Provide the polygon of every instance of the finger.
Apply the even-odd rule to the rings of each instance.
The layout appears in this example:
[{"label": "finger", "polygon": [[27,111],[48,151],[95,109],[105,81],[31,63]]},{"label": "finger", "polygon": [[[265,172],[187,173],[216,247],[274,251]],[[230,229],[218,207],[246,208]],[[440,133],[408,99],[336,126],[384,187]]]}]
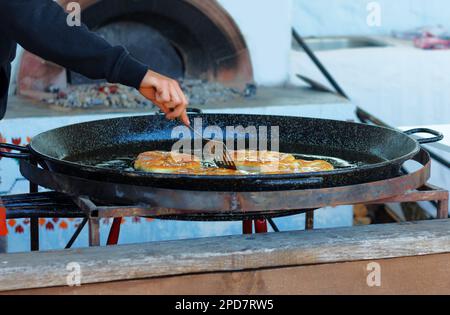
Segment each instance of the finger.
[{"label": "finger", "polygon": [[164,84],[164,85],[160,87],[157,91],[156,96],[156,100],[161,103],[163,103],[165,104],[170,102],[171,101],[170,90],[168,84]]},{"label": "finger", "polygon": [[186,126],[190,126],[190,121],[188,116],[185,110],[181,115],[181,120]]},{"label": "finger", "polygon": [[183,104],[183,100],[181,96],[180,98],[179,92],[177,90],[176,85],[173,85],[171,88],[171,103],[175,105],[175,107]]},{"label": "finger", "polygon": [[184,103],[182,104],[186,106],[188,105],[188,101],[187,98],[181,88],[180,83],[179,85],[178,81],[175,81],[175,87],[178,94],[181,99],[181,102]]},{"label": "finger", "polygon": [[185,112],[185,107],[181,105],[179,105],[170,112],[167,116],[170,119],[174,119],[180,117],[183,112]]},{"label": "finger", "polygon": [[164,104],[159,103],[155,103],[155,104],[163,113],[167,115],[168,114],[172,111]]}]

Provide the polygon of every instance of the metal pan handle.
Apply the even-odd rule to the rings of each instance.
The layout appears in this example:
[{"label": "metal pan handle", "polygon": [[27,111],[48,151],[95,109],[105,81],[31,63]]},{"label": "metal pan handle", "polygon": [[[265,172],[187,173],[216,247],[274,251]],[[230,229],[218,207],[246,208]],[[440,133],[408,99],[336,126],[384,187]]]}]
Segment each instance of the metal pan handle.
[{"label": "metal pan handle", "polygon": [[[17,159],[27,159],[27,160],[31,159],[31,155],[30,151],[28,147],[19,146],[11,144],[5,143],[0,143],[0,157],[10,158]],[[8,152],[12,150],[20,152],[21,153],[14,153]],[[9,151],[1,150],[3,149],[7,149]]]},{"label": "metal pan handle", "polygon": [[189,114],[201,114],[204,112],[201,109],[197,108],[188,108],[186,110],[188,115]]},{"label": "metal pan handle", "polygon": [[421,144],[432,143],[440,141],[444,139],[444,137],[442,133],[431,129],[425,128],[416,128],[403,132],[407,135],[413,135],[419,133],[427,133],[435,136],[436,137],[427,138],[423,138],[415,139]]},{"label": "metal pan handle", "polygon": [[[200,109],[196,108],[187,108],[186,110],[187,114],[201,114],[204,112]],[[155,114],[159,114],[163,115],[164,113],[163,114],[162,110],[160,110]]]}]

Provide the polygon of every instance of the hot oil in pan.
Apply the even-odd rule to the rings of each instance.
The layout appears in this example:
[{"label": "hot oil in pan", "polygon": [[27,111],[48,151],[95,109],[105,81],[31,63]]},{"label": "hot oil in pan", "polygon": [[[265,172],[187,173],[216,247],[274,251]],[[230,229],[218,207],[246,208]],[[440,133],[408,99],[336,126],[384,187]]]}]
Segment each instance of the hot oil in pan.
[{"label": "hot oil in pan", "polygon": [[333,157],[326,156],[310,155],[301,154],[293,153],[296,159],[304,160],[308,161],[319,160],[323,160],[331,164],[332,164],[335,169],[344,169],[355,168],[359,166],[366,164],[367,163],[361,162],[352,162],[337,158]]},{"label": "hot oil in pan", "polygon": [[[101,168],[117,170],[126,171],[135,171],[133,165],[136,157],[117,157],[113,159],[108,161],[102,161],[90,163],[90,165]],[[340,159],[331,157],[313,156],[304,155],[300,154],[293,154],[297,159],[308,160],[324,160],[328,162],[333,165],[335,169],[343,169],[354,168],[364,163],[359,162],[353,163]]]},{"label": "hot oil in pan", "polygon": [[77,163],[84,165],[93,166],[101,168],[122,171],[135,171],[133,166],[136,158],[142,152],[154,150],[170,150],[173,144],[173,141],[155,141],[149,145],[148,143],[140,144],[136,144],[132,146],[118,146],[106,149],[92,151],[83,153],[82,155],[73,155],[65,158],[65,160]]},{"label": "hot oil in pan", "polygon": [[[136,158],[142,152],[154,150],[164,150],[169,151],[173,143],[172,141],[162,141],[160,142],[153,142],[151,145],[145,144],[131,146],[119,146],[106,150],[92,151],[82,155],[67,157],[66,160],[86,165],[107,169],[122,171],[135,171],[133,166]],[[297,149],[297,152],[305,151],[309,151],[308,154],[292,153],[297,159],[308,160],[323,160],[329,162],[336,169],[345,169],[356,168],[365,165],[378,163],[383,160],[372,155],[358,153],[356,159],[354,152],[347,151],[343,150],[338,152],[334,151],[332,155],[339,156],[339,158],[335,157],[310,153],[320,151],[321,150],[313,147],[307,148],[297,148],[290,146],[290,148],[281,149],[282,152],[289,152]]]},{"label": "hot oil in pan", "polygon": [[[133,167],[136,156],[135,155],[131,156],[114,156],[111,160],[106,160],[101,158],[88,160],[83,161],[83,164],[97,167],[106,169],[110,169],[124,171],[135,171],[134,167]],[[351,162],[341,159],[332,157],[324,156],[311,155],[297,154],[293,154],[296,158],[309,161],[316,160],[324,160],[332,164],[335,169],[344,169],[355,168],[362,165],[367,164],[363,162]]]}]

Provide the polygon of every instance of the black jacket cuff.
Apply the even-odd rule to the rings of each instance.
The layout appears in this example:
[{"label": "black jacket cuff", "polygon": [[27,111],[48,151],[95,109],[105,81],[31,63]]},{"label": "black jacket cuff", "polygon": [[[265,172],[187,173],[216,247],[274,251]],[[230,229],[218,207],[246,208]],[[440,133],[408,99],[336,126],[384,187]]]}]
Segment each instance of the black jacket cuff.
[{"label": "black jacket cuff", "polygon": [[149,69],[146,65],[140,62],[132,56],[127,52],[123,55],[122,60],[118,66],[117,77],[117,82],[119,83],[139,89],[142,81],[144,77]]}]

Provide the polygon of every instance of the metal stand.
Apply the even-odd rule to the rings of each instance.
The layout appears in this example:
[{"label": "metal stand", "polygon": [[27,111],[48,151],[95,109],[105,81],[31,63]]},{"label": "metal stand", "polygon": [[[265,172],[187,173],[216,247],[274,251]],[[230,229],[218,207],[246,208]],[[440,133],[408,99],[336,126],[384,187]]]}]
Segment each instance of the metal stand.
[{"label": "metal stand", "polygon": [[[31,251],[39,251],[39,218],[35,217],[31,217],[33,218],[30,218],[30,247]],[[29,192],[32,193],[37,193],[39,189],[37,184],[30,182],[29,188]],[[32,165],[37,166],[37,162],[34,160],[29,161]]]},{"label": "metal stand", "polygon": [[[85,213],[89,222],[89,246],[100,246],[100,241],[99,222],[100,218],[114,218],[108,237],[107,245],[116,245],[118,242],[122,217],[129,216],[141,216],[145,217],[151,215],[153,211],[151,209],[143,207],[98,207],[92,201],[85,197],[79,197],[76,202]],[[369,204],[379,204],[424,201],[435,201],[439,207],[436,216],[437,219],[448,219],[448,210],[449,192],[441,188],[428,184],[416,190],[405,192],[404,194],[389,198],[375,201]],[[243,234],[264,233],[268,233],[267,225],[268,221],[275,232],[280,232],[272,218],[266,219],[243,220]],[[305,212],[305,230],[314,230],[314,214],[315,210],[310,210]],[[79,229],[83,228],[84,224],[81,224]],[[78,229],[74,234],[79,235]],[[72,239],[68,246],[73,244]]]},{"label": "metal stand", "polygon": [[308,230],[313,230],[314,228],[314,211],[315,210],[306,212],[305,217],[305,229]]},{"label": "metal stand", "polygon": [[[53,218],[57,217],[74,218],[85,218],[75,232],[66,247],[70,249],[86,223],[89,227],[89,246],[100,246],[100,219],[105,218],[115,218],[110,231],[107,244],[112,245],[117,244],[119,239],[121,218],[126,217],[147,217],[163,219],[190,220],[204,220],[208,217],[215,221],[235,219],[243,221],[243,234],[252,234],[254,229],[255,233],[267,233],[267,221],[275,232],[279,231],[272,219],[277,216],[305,213],[305,230],[314,230],[314,210],[332,205],[353,205],[357,204],[372,205],[391,203],[426,201],[433,202],[437,209],[436,218],[441,219],[448,219],[448,210],[449,192],[443,189],[426,183],[429,176],[431,162],[427,153],[423,150],[413,159],[423,165],[420,170],[382,181],[343,187],[322,188],[314,190],[303,190],[283,192],[283,198],[276,203],[267,203],[269,210],[252,209],[253,213],[243,208],[236,211],[226,212],[198,210],[183,210],[176,208],[167,208],[159,206],[150,207],[146,206],[103,206],[94,204],[88,197],[84,196],[70,198],[74,194],[54,191],[37,193],[39,184],[51,189],[54,180],[66,180],[63,175],[36,168],[36,162],[30,163],[21,162],[21,170],[26,178],[30,180],[30,194],[3,196],[2,200],[7,212],[7,219],[18,218],[30,218],[31,250],[39,250],[39,218]],[[254,200],[270,200],[277,192],[272,192],[268,198],[262,191],[257,199],[255,194],[241,193],[240,198],[247,202],[253,202],[252,206],[258,205]],[[309,210],[293,210],[293,206]],[[193,192],[183,192],[188,195]]]},{"label": "metal stand", "polygon": [[[30,218],[30,222],[34,222],[31,227],[31,247],[33,251],[39,250],[39,218],[59,217],[72,218],[83,218],[83,220],[68,243],[66,248],[70,248],[74,243],[85,225],[89,225],[89,246],[100,246],[100,229],[99,225],[102,218],[114,218],[108,238],[107,245],[114,245],[118,243],[122,217],[158,217],[163,214],[179,216],[192,214],[192,212],[169,210],[163,213],[161,209],[156,209],[148,207],[98,206],[87,197],[74,198],[72,202],[67,195],[54,192],[46,192],[2,197],[6,212],[6,219]],[[408,191],[396,196],[358,204],[371,205],[378,205],[392,203],[427,201],[435,203],[437,210],[436,219],[447,219],[449,207],[449,192],[441,188],[426,183],[418,189]],[[250,218],[243,221],[243,234],[262,233],[267,233],[267,222],[275,232],[280,232],[272,217],[267,217],[263,219]],[[305,229],[310,230],[314,229],[314,210],[305,211]],[[37,185],[30,185],[30,191],[37,191]],[[349,206],[355,203],[348,203]]]},{"label": "metal stand", "polygon": [[436,219],[448,219],[449,215],[448,212],[449,196],[449,192],[439,187],[427,184],[417,190],[405,192],[404,194],[390,198],[376,201],[371,203],[375,205],[377,204],[396,203],[406,202],[429,201],[435,201],[437,206]]}]

